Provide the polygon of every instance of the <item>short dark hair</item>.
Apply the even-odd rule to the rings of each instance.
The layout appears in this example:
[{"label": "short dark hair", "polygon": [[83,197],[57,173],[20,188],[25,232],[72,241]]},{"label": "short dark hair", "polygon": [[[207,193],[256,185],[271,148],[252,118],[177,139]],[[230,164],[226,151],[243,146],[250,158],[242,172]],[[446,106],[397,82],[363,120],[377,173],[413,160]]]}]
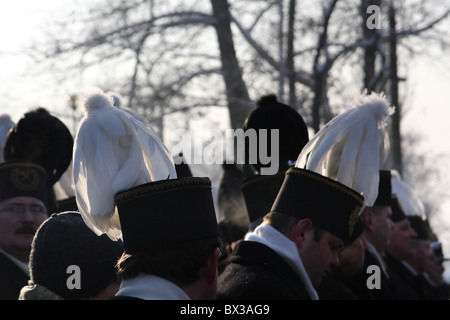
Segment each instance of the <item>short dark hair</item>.
[{"label": "short dark hair", "polygon": [[144,273],[158,276],[179,285],[184,285],[194,283],[198,278],[200,269],[204,266],[208,258],[215,248],[221,248],[221,242],[219,237],[196,240],[186,243],[162,247],[151,252],[141,251],[130,254],[125,253],[119,260],[117,264],[118,270],[118,278],[121,280],[134,278],[140,273]]},{"label": "short dark hair", "polygon": [[[288,215],[282,213],[274,212],[269,212],[264,218],[264,222],[270,225],[278,231],[286,236],[292,233],[294,229],[301,219]],[[313,226],[314,235],[313,239],[318,242],[319,242],[325,232],[324,230],[317,227]]]}]

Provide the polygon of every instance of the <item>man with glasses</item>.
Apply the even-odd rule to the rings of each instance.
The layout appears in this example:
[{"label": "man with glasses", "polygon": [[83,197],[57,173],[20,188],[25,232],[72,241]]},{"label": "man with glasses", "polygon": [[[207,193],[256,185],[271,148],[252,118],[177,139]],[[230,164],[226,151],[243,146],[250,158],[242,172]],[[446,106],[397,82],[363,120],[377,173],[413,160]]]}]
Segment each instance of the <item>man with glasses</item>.
[{"label": "man with glasses", "polygon": [[42,167],[30,163],[11,161],[0,164],[0,300],[17,300],[21,288],[27,284],[29,278],[28,263],[33,237],[38,228],[48,216],[46,206],[47,198],[46,173]]}]

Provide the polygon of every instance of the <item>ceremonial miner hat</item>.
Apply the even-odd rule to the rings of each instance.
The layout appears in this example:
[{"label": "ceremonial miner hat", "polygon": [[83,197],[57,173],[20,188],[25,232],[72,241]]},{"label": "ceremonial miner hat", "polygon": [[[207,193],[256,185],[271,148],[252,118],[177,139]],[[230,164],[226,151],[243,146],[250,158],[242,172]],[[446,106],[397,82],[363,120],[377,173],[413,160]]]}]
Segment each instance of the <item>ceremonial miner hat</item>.
[{"label": "ceremonial miner hat", "polygon": [[[244,199],[249,219],[251,223],[255,222],[263,217],[269,212],[277,195],[283,181],[288,166],[296,160],[302,148],[309,140],[308,130],[306,124],[301,116],[296,110],[289,106],[278,101],[275,94],[269,94],[262,97],[257,101],[256,106],[248,115],[243,125],[244,131],[254,129],[259,138],[259,129],[279,129],[279,173],[272,175],[256,175],[252,176],[250,172],[246,171],[247,179],[242,182],[241,189]],[[247,169],[250,161],[248,151],[252,149],[247,143],[246,150],[246,165],[243,167]],[[267,149],[270,148],[271,142],[267,139]],[[259,171],[260,164],[256,164],[255,168]],[[262,141],[258,141],[258,147]]]},{"label": "ceremonial miner hat", "polygon": [[251,223],[265,216],[270,210],[284,180],[286,171],[284,170],[272,175],[256,175],[246,179],[241,185],[241,189],[244,199],[249,219]]},{"label": "ceremonial miner hat", "polygon": [[115,201],[118,209],[126,253],[132,253],[138,251],[150,251],[167,246],[174,245],[218,236],[218,230],[211,189],[211,182],[209,178],[193,177],[186,177],[152,182],[126,190],[115,195]]},{"label": "ceremonial miner hat", "polygon": [[378,195],[374,203],[374,205],[383,206],[390,206],[391,204],[392,191],[391,180],[391,172],[386,170],[380,170],[379,180]]},{"label": "ceremonial miner hat", "polygon": [[392,184],[392,194],[396,196],[402,208],[405,215],[412,216],[414,215],[422,217],[424,219],[426,218],[425,209],[423,203],[417,195],[415,191],[412,187],[403,180],[397,170],[391,170],[392,176],[391,182]]},{"label": "ceremonial miner hat", "polygon": [[[98,236],[86,226],[79,212],[65,212],[51,215],[38,229],[33,240],[30,258],[30,269],[31,281],[48,289],[63,298],[69,300],[76,300],[90,297],[96,294],[107,285],[117,280],[116,273],[116,263],[123,253],[123,241],[113,241],[105,235]],[[70,288],[67,284],[69,278],[74,271],[70,267],[76,266],[80,282],[79,288]]]},{"label": "ceremonial miner hat", "polygon": [[406,216],[409,221],[411,226],[417,234],[417,239],[422,240],[431,240],[430,237],[430,227],[427,219],[424,219],[420,216]]},{"label": "ceremonial miner hat", "polygon": [[150,251],[159,247],[218,235],[217,225],[211,189],[211,181],[207,178],[192,177],[178,178],[173,160],[167,148],[149,125],[137,119],[132,112],[113,106],[111,97],[101,92],[96,92],[87,97],[85,104],[85,114],[80,123],[75,140],[73,173],[78,207],[87,225],[98,234],[106,233],[111,239],[123,238],[126,253],[145,250]]},{"label": "ceremonial miner hat", "polygon": [[279,162],[282,171],[287,169],[288,160],[294,162],[297,158],[302,148],[308,141],[308,132],[307,127],[302,117],[296,110],[289,106],[278,101],[276,95],[269,94],[262,97],[257,101],[256,105],[250,112],[244,122],[242,130],[246,131],[250,129],[254,129],[258,138],[258,145],[254,146],[249,146],[249,142],[246,138],[245,159],[244,163],[252,165],[259,173],[262,166],[263,168],[267,164],[262,164],[258,157],[257,163],[250,163],[249,152],[254,147],[257,155],[259,155],[260,141],[261,137],[259,135],[261,129],[267,129],[268,138],[267,143],[268,154],[271,154],[271,150],[270,129],[279,129]]},{"label": "ceremonial miner hat", "polygon": [[331,233],[342,239],[345,243],[349,243],[354,231],[356,222],[363,204],[363,198],[359,193],[344,185],[334,180],[311,171],[294,167],[287,170],[286,176],[276,199],[270,211],[286,214],[301,219],[311,219],[313,225],[318,227]]},{"label": "ceremonial miner hat", "polygon": [[48,198],[46,180],[46,173],[42,167],[32,163],[13,161],[7,161],[0,164],[0,201],[11,198],[24,196],[37,198],[46,204]]},{"label": "ceremonial miner hat", "polygon": [[335,117],[316,133],[303,148],[295,164],[295,169],[289,169],[282,187],[273,206],[271,211],[288,212],[292,215],[311,219],[313,224],[338,236],[346,243],[355,238],[353,234],[359,216],[364,206],[372,206],[378,196],[381,166],[385,159],[388,148],[388,142],[386,130],[387,118],[393,111],[384,96],[373,93],[369,95],[363,93],[355,102],[354,106]]},{"label": "ceremonial miner hat", "polygon": [[406,219],[406,215],[398,199],[394,194],[391,199],[391,209],[392,211],[391,220],[395,223],[403,220]]},{"label": "ceremonial miner hat", "polygon": [[337,181],[353,189],[362,195],[366,206],[373,206],[378,196],[380,184],[380,173],[387,157],[389,146],[389,141],[386,130],[388,117],[394,112],[383,95],[374,93],[370,94],[364,93],[355,101],[354,106],[335,117],[319,130],[304,147],[297,160],[295,166],[313,171]]}]

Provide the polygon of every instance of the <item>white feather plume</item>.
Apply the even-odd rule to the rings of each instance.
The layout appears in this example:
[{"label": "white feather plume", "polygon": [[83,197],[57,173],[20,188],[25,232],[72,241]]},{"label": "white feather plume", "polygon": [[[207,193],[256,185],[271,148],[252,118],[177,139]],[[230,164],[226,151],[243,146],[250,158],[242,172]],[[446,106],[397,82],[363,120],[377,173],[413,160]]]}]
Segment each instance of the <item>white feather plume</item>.
[{"label": "white feather plume", "polygon": [[149,125],[137,120],[129,113],[114,106],[111,97],[101,92],[89,95],[85,103],[85,114],[79,125],[74,143],[73,173],[77,205],[87,225],[99,235],[105,233],[112,239],[115,240],[121,237],[120,223],[114,202],[114,194],[148,182],[177,177],[172,157],[165,146]]},{"label": "white feather plume", "polygon": [[360,193],[364,198],[365,205],[372,206],[376,199],[378,194],[379,172],[387,156],[389,145],[386,130],[387,118],[394,112],[394,108],[390,107],[384,95],[373,93],[369,95],[363,93],[356,102],[355,106],[334,118],[312,137],[302,150],[296,162],[295,166],[313,171],[338,181]]},{"label": "white feather plume", "polygon": [[392,193],[397,197],[400,204],[406,215],[409,216],[417,215],[423,219],[426,219],[426,215],[425,208],[423,203],[417,196],[412,188],[407,184],[403,181],[398,171],[394,170],[391,170],[391,175]]}]

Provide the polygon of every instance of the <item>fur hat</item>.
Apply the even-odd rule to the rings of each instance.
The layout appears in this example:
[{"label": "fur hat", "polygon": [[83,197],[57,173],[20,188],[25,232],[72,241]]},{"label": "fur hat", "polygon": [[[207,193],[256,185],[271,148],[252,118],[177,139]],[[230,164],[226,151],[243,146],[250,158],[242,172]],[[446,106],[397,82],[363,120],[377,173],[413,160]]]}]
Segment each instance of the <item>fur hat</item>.
[{"label": "fur hat", "polygon": [[[282,170],[286,170],[289,161],[294,162],[297,158],[303,147],[308,141],[308,129],[302,117],[296,110],[289,106],[278,101],[276,94],[269,94],[262,97],[257,101],[256,105],[250,112],[243,125],[243,130],[255,129],[258,135],[260,129],[279,129],[279,163]],[[250,164],[259,172],[265,165],[258,161],[256,164]],[[246,145],[245,163],[249,165],[249,158],[248,151],[250,148]],[[271,144],[269,131],[267,149],[269,155],[271,151],[270,148]],[[259,144],[256,147],[259,155]]]},{"label": "fur hat", "polygon": [[49,187],[56,183],[67,169],[70,164],[72,158],[73,144],[73,138],[70,132],[63,122],[53,116],[45,108],[38,108],[27,113],[20,119],[9,133],[5,141],[4,154],[5,160],[18,160],[25,161],[37,164],[44,168],[47,173],[47,182]]},{"label": "fur hat", "polygon": [[[33,240],[30,258],[30,272],[31,282],[44,287],[67,300],[75,300],[87,298],[94,295],[100,291],[107,285],[117,280],[116,273],[116,264],[123,252],[123,244],[121,240],[113,241],[105,235],[98,236],[86,226],[79,212],[64,212],[62,213],[54,214],[43,223],[37,231]],[[67,283],[71,273],[67,271],[70,266],[78,266],[80,271],[80,288],[69,289]]]}]

